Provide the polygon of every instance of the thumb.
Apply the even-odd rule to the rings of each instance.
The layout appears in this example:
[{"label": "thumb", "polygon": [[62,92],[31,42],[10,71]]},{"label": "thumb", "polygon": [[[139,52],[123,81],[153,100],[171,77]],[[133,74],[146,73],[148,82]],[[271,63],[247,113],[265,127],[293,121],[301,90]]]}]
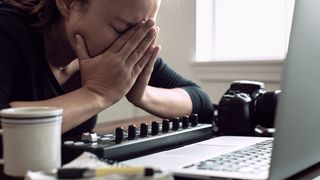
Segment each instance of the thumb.
[{"label": "thumb", "polygon": [[87,59],[91,58],[90,57],[87,49],[86,44],[84,40],[80,34],[76,34],[75,38],[76,42],[75,52],[80,62],[81,61]]}]

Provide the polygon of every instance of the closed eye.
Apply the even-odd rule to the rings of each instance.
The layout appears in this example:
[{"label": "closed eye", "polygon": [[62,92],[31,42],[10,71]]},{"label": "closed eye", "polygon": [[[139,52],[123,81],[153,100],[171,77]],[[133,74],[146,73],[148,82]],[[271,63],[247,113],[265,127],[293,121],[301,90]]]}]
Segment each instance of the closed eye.
[{"label": "closed eye", "polygon": [[113,28],[115,32],[119,35],[121,35],[127,32],[130,28],[129,26],[128,28],[122,29]]}]

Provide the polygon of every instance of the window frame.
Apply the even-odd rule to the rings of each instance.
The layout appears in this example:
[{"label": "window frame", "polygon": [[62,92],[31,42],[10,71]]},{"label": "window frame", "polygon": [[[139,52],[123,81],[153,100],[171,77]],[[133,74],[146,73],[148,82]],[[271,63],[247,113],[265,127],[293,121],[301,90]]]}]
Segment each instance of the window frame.
[{"label": "window frame", "polygon": [[282,74],[284,62],[283,60],[269,60],[253,61],[218,61],[200,62],[196,61],[190,62],[194,72],[200,80],[200,81],[205,83],[209,82],[231,82],[235,80],[250,80],[261,81],[267,83],[280,83],[282,79]]},{"label": "window frame", "polygon": [[[249,80],[253,80],[262,81],[268,83],[280,83],[282,79],[282,73],[283,69],[284,59],[274,59],[252,60],[221,60],[203,61],[199,61],[196,56],[192,61],[191,64],[194,70],[195,74],[199,77],[202,82],[226,82],[226,81],[230,82],[234,80],[244,79]],[[196,8],[196,14],[197,12],[197,6]],[[198,27],[195,28],[198,29]]]}]

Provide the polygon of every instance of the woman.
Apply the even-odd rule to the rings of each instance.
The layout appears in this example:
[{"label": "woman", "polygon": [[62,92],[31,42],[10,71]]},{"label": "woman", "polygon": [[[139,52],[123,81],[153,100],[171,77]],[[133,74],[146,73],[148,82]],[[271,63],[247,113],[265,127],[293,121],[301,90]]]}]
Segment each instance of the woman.
[{"label": "woman", "polygon": [[167,118],[196,113],[200,114],[200,120],[210,122],[213,115],[212,105],[208,97],[196,84],[183,78],[167,66],[158,56],[161,47],[155,43],[160,29],[155,25],[155,19],[161,0],[105,0],[101,1],[91,0],[2,0],[0,6],[0,108],[27,106],[55,106],[64,108],[62,132],[66,134],[79,133],[91,130],[95,124],[96,114],[111,106],[125,96],[132,104],[160,117]]}]

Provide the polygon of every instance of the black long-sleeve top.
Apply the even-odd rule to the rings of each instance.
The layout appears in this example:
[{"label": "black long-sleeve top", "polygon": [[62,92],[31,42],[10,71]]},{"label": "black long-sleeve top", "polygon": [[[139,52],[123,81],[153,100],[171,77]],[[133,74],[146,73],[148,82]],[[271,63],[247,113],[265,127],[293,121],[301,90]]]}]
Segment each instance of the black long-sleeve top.
[{"label": "black long-sleeve top", "polygon": [[[66,93],[58,83],[48,65],[44,53],[44,45],[42,32],[28,24],[28,19],[23,14],[12,9],[0,2],[0,109],[6,108],[10,107],[9,102],[16,101],[37,101],[52,98]],[[193,108],[192,112],[198,114],[200,122],[205,122],[210,123],[213,118],[213,107],[211,102],[207,95],[194,83],[182,77],[165,64],[161,58],[158,58],[154,66],[154,70],[150,79],[149,85],[156,87],[169,88],[173,88],[180,87],[186,90],[191,97]],[[89,131],[93,128],[96,122],[96,115],[82,124],[66,133],[71,134]]]}]

